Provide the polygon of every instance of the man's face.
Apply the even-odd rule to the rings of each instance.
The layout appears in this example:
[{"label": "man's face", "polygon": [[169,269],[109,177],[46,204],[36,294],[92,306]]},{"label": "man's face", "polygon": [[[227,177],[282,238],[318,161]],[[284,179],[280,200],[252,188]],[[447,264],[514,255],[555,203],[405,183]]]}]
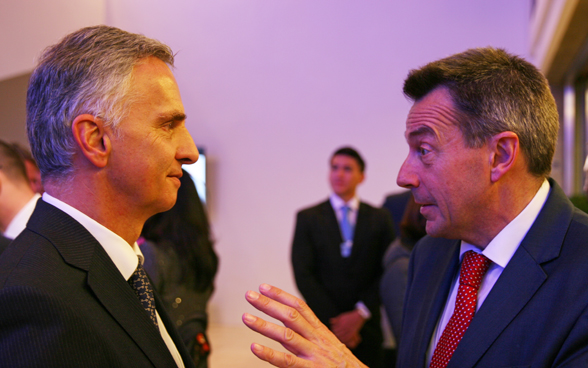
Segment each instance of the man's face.
[{"label": "man's face", "polygon": [[111,184],[119,197],[121,206],[129,206],[129,210],[148,217],[171,208],[175,203],[182,173],[181,165],[195,162],[198,158],[198,151],[185,125],[185,113],[176,81],[168,66],[158,58],[150,57],[141,61],[134,69],[129,95],[136,101],[131,104],[128,116],[120,122],[116,132],[111,131],[112,149],[109,174]]},{"label": "man's face", "polygon": [[358,162],[352,157],[345,155],[335,155],[331,161],[331,166],[329,178],[333,192],[346,201],[352,198],[355,194],[356,187],[363,181],[364,175],[361,171]]},{"label": "man's face", "polygon": [[416,203],[422,204],[421,212],[426,219],[426,231],[431,236],[467,240],[474,234],[479,223],[476,216],[483,212],[484,202],[488,198],[487,191],[490,184],[490,157],[486,148],[468,148],[459,127],[451,94],[444,87],[438,87],[414,104],[408,115],[405,134],[409,145],[409,153],[398,174],[397,184],[412,190]]}]

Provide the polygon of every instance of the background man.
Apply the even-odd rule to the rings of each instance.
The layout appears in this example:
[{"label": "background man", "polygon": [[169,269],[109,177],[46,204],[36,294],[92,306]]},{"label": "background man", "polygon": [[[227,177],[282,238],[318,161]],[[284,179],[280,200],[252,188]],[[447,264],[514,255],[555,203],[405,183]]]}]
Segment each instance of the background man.
[{"label": "background man", "polygon": [[31,78],[27,98],[27,131],[33,154],[40,168],[46,192],[38,203],[26,229],[9,245],[0,258],[0,360],[5,366],[161,367],[193,367],[191,361],[172,322],[151,290],[142,266],[142,256],[136,243],[145,220],[156,213],[169,209],[175,203],[182,163],[194,163],[198,157],[198,152],[184,124],[185,115],[177,84],[169,68],[173,63],[173,54],[167,46],[157,41],[111,27],[97,26],[82,29],[67,36],[59,43],[45,50]]},{"label": "background man", "polygon": [[13,143],[12,145],[15,150],[20,154],[23,160],[30,185],[34,192],[41,194],[45,191],[44,190],[41,178],[41,174],[39,169],[31,153],[27,148],[22,145],[17,143]]},{"label": "background man", "polygon": [[0,140],[0,229],[5,237],[12,239],[16,238],[25,227],[35,207],[35,205],[40,196],[34,192],[29,183],[26,170],[25,165],[20,154],[12,145]]},{"label": "background man", "polygon": [[382,344],[383,340],[380,319],[379,282],[382,272],[382,260],[384,252],[394,237],[392,222],[387,212],[360,201],[356,194],[357,186],[364,181],[365,162],[355,149],[344,147],[337,150],[331,158],[329,180],[333,192],[328,200],[298,213],[292,249],[292,262],[297,286],[312,310],[359,359],[373,367],[380,367],[383,357]]},{"label": "background man", "polygon": [[[527,366],[538,367],[579,367],[588,365],[588,245],[588,216],[574,207],[553,179],[548,179],[558,131],[557,110],[546,80],[534,66],[501,50],[487,48],[470,50],[429,64],[409,74],[404,87],[404,93],[415,101],[406,121],[406,137],[409,144],[409,154],[398,175],[398,184],[410,188],[426,219],[427,236],[414,248],[411,259],[398,362],[399,367],[481,367]],[[259,293],[249,292],[246,297],[253,305],[285,322],[296,334],[246,314],[243,319],[253,329],[284,343],[297,357],[276,353],[259,345],[252,346],[256,355],[278,366],[317,366],[345,362],[359,367],[358,362],[328,334],[301,302],[277,289],[263,284]],[[304,365],[306,358],[315,364]]]}]

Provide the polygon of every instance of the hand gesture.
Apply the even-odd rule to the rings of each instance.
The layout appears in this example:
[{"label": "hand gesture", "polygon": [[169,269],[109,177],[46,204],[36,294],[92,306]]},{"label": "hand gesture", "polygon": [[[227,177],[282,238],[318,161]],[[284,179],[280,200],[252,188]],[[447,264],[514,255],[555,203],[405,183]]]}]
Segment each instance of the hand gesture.
[{"label": "hand gesture", "polygon": [[246,299],[258,310],[282,322],[283,327],[246,313],[243,316],[243,321],[251,329],[282,344],[291,354],[277,351],[255,343],[251,345],[252,352],[259,358],[277,367],[299,368],[356,367],[366,368],[335,336],[326,326],[322,324],[310,309],[305,302],[277,288],[263,283],[259,288],[260,293],[252,291],[246,292]]}]

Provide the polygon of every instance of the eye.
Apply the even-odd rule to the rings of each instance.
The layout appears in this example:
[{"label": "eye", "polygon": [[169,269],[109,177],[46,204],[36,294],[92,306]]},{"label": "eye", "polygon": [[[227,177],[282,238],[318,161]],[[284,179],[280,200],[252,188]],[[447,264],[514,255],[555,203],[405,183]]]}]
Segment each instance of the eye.
[{"label": "eye", "polygon": [[431,152],[431,151],[423,147],[419,147],[419,152],[422,156],[426,155]]},{"label": "eye", "polygon": [[163,129],[167,131],[172,129],[174,126],[174,121],[171,121],[164,123],[162,126]]}]

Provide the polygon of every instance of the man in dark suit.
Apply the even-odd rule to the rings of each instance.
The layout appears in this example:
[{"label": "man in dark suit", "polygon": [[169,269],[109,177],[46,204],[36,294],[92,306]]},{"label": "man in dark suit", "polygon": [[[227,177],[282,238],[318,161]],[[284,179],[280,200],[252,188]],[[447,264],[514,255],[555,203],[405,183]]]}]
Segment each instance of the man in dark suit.
[{"label": "man in dark suit", "polygon": [[157,41],[111,27],[97,26],[82,29],[67,36],[57,44],[45,50],[31,78],[27,98],[27,131],[33,154],[40,168],[46,192],[38,202],[25,230],[9,245],[0,258],[0,360],[5,367],[192,367],[191,359],[157,295],[153,295],[141,264],[143,258],[136,241],[147,218],[172,206],[176,199],[182,164],[196,162],[198,152],[184,124],[185,116],[178,88],[170,67],[173,63],[173,54],[167,46]]},{"label": "man in dark suit", "polygon": [[[546,79],[533,65],[501,49],[474,49],[439,60],[411,72],[405,82],[404,93],[414,101],[406,122],[406,136],[410,151],[398,175],[397,184],[410,188],[426,220],[427,236],[416,245],[411,256],[398,362],[398,367],[588,367],[588,248],[588,216],[574,208],[555,181],[548,178],[558,133],[557,109]],[[277,318],[297,334],[246,314],[243,320],[253,329],[282,342],[294,355],[279,353],[255,344],[252,351],[259,357],[280,367],[361,365],[326,330],[300,301],[276,288],[262,284],[261,293],[247,292],[247,298],[253,305]]]},{"label": "man in dark suit", "polygon": [[373,367],[380,366],[383,355],[382,345],[383,339],[380,324],[380,304],[378,290],[382,269],[383,254],[394,237],[391,219],[386,211],[360,201],[356,195],[356,188],[364,179],[365,162],[357,151],[349,146],[336,151],[331,157],[329,178],[333,193],[328,200],[298,213],[292,249],[292,262],[297,286],[311,308],[324,323],[363,361]]}]

